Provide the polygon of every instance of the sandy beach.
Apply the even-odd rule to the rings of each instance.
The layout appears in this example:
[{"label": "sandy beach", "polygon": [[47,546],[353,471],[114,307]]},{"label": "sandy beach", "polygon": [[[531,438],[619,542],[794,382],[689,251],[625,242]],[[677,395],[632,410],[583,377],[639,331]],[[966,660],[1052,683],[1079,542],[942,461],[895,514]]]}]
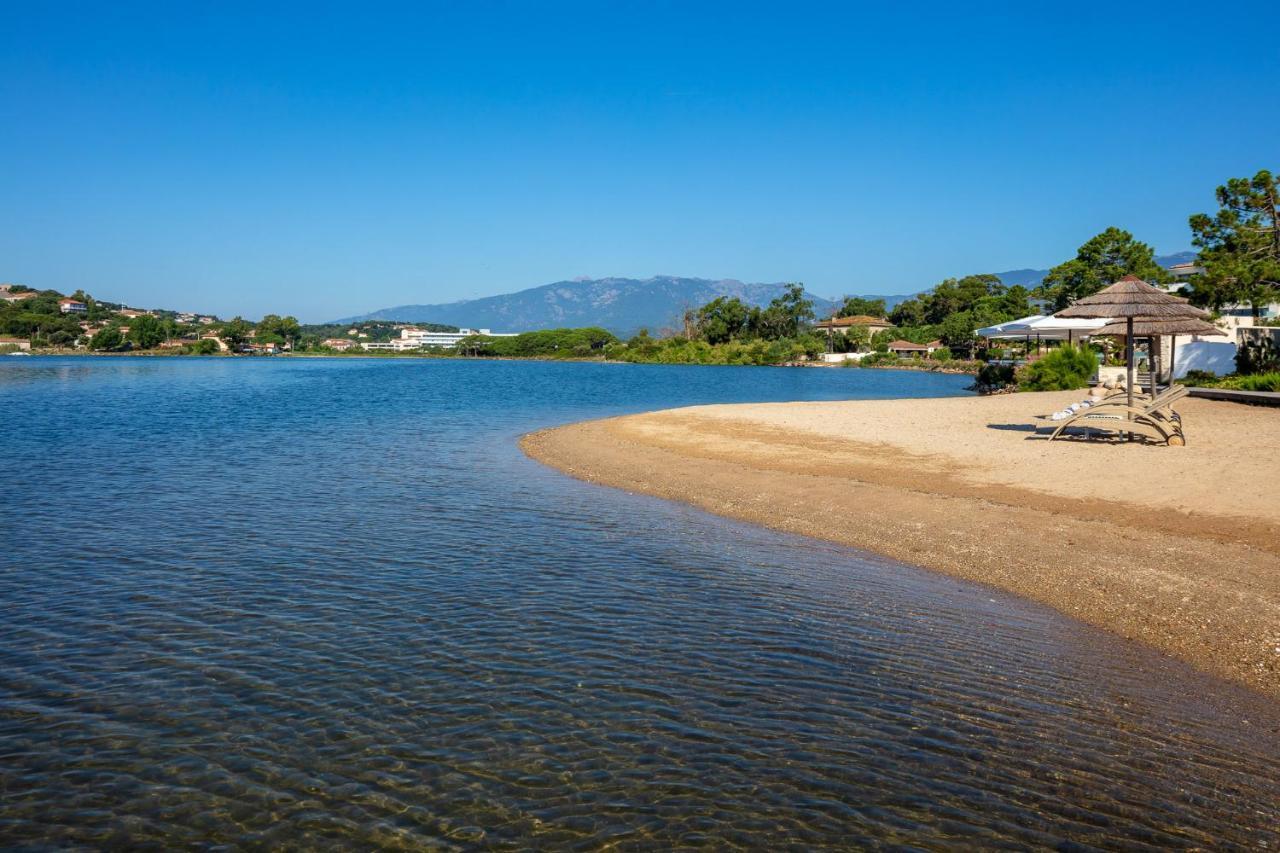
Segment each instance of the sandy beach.
[{"label": "sandy beach", "polygon": [[962,398],[708,406],[679,409],[577,424],[530,434],[521,441],[526,454],[580,479],[688,503],[721,515],[855,547],[1015,593],[1132,640],[1142,642],[1210,672],[1280,698],[1280,410],[1194,399],[1180,403],[1189,446],[1178,448],[1077,441],[1048,442],[1031,430],[1035,419],[1083,396],[1080,391]]}]

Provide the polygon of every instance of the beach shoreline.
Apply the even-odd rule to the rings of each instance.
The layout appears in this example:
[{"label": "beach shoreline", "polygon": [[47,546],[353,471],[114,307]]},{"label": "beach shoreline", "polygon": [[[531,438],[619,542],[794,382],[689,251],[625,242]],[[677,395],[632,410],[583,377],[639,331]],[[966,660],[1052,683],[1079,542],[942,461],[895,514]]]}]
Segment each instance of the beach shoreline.
[{"label": "beach shoreline", "polygon": [[1188,430],[1188,447],[1176,448],[1077,441],[1048,442],[1034,432],[1032,415],[1052,412],[1079,396],[1080,392],[927,399],[702,406],[579,423],[531,433],[520,439],[525,454],[579,479],[681,502],[724,516],[853,547],[1005,590],[1190,663],[1197,668],[1280,699],[1280,453],[1280,417],[1275,412],[1232,403],[1188,399],[1180,405]]}]

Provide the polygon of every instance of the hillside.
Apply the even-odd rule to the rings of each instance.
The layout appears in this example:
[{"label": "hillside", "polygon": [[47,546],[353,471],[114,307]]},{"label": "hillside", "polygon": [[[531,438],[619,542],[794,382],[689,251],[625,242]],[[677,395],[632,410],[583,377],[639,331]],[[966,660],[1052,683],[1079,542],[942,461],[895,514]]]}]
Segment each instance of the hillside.
[{"label": "hillside", "polygon": [[[715,280],[666,276],[659,276],[644,280],[624,278],[583,279],[557,282],[509,294],[443,304],[395,306],[337,322],[371,320],[426,321],[499,331],[525,331],[563,327],[601,326],[623,336],[645,327],[654,332],[679,326],[683,312],[723,295],[737,297],[752,305],[764,305],[783,292],[782,283],[746,283],[731,279]],[[836,303],[809,293],[819,317],[830,314]]]},{"label": "hillside", "polygon": [[[370,321],[428,322],[497,331],[531,331],[549,328],[599,326],[625,337],[644,327],[655,333],[679,327],[682,314],[719,296],[736,296],[751,305],[764,306],[783,291],[783,283],[746,283],[732,279],[717,280],[670,276],[656,276],[648,279],[610,278],[565,280],[508,294],[441,304],[410,304],[391,307],[333,321],[334,325]],[[996,273],[1006,285],[1036,286],[1049,270],[1022,269]],[[810,293],[818,317],[829,316],[840,302]],[[1195,258],[1193,252],[1182,252],[1156,258],[1165,267]],[[884,298],[888,309],[914,294],[858,294],[871,299]]]}]

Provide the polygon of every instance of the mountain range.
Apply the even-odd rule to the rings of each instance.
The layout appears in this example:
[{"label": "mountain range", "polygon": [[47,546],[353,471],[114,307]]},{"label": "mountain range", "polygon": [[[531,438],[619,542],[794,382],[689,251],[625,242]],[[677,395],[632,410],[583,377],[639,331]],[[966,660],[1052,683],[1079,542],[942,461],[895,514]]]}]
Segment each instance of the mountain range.
[{"label": "mountain range", "polygon": [[[432,322],[499,331],[524,331],[564,327],[601,326],[621,335],[630,335],[644,327],[655,333],[679,327],[683,313],[720,296],[734,296],[751,305],[764,306],[784,291],[784,283],[746,283],[731,279],[717,280],[671,276],[657,276],[643,280],[627,278],[578,279],[555,282],[509,294],[442,304],[396,306],[340,321],[391,320],[409,322]],[[838,306],[834,301],[808,293],[818,316],[828,315]],[[899,301],[906,297],[891,297]]]},{"label": "mountain range", "polygon": [[[662,275],[646,279],[612,277],[597,279],[584,278],[560,281],[503,295],[439,304],[415,304],[390,307],[333,322],[348,323],[372,320],[439,323],[472,328],[487,328],[496,332],[533,330],[564,327],[601,326],[625,337],[645,327],[655,333],[679,327],[684,310],[695,308],[719,296],[734,296],[751,305],[764,306],[784,291],[785,283],[747,283],[733,279],[705,279]],[[1049,270],[1021,269],[996,273],[1005,284],[1032,287],[1040,283]],[[807,293],[818,317],[829,316],[842,301]],[[1157,262],[1166,267],[1195,259],[1193,251],[1156,257]],[[858,294],[870,299],[884,298],[888,309],[916,294]]]}]

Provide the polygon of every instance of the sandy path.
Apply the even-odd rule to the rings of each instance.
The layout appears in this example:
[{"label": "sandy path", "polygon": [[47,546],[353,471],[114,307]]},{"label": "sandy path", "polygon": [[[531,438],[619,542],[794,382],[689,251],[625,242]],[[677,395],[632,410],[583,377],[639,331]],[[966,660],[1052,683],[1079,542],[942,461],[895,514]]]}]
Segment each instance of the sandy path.
[{"label": "sandy path", "polygon": [[1033,414],[1052,411],[1079,396],[1078,392],[972,398],[693,407],[573,425],[527,435],[521,444],[529,455],[585,480],[686,502],[718,514],[846,544],[1011,591],[1108,630],[1141,641],[1210,671],[1280,697],[1280,410],[1188,399],[1181,404],[1189,442],[1184,448],[1045,441],[1026,430]]}]

